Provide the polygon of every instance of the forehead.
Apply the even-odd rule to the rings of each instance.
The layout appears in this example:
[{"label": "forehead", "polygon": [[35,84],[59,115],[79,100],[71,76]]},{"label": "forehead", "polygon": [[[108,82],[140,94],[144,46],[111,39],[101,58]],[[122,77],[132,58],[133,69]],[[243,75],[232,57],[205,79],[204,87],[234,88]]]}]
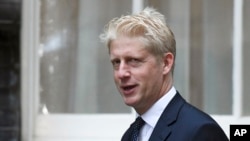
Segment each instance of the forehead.
[{"label": "forehead", "polygon": [[110,55],[114,54],[113,55],[121,53],[125,53],[142,52],[147,51],[145,46],[140,39],[141,38],[137,38],[133,37],[135,38],[123,37],[121,37],[116,39],[112,41],[111,41],[109,49],[109,50]]}]

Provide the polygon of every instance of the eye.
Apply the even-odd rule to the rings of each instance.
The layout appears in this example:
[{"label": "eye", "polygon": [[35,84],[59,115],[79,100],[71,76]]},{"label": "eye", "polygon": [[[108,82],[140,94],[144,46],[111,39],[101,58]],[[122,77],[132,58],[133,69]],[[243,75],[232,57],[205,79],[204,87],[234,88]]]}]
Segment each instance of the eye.
[{"label": "eye", "polygon": [[135,58],[131,58],[130,61],[129,61],[132,66],[136,66],[140,65],[141,61],[140,60]]},{"label": "eye", "polygon": [[118,59],[114,59],[116,60],[112,60],[111,62],[114,68],[118,68],[120,64],[120,60]]},{"label": "eye", "polygon": [[132,64],[134,61],[134,63],[139,62],[139,59],[138,59],[132,58],[134,59],[131,59]]}]

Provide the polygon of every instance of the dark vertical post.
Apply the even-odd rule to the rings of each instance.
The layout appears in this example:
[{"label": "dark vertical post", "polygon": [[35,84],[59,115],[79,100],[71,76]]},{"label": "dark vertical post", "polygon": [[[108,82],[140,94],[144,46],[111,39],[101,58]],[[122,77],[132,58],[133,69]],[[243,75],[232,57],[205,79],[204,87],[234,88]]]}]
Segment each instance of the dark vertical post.
[{"label": "dark vertical post", "polygon": [[20,105],[20,21],[21,9],[20,11],[21,4],[21,0],[1,0],[0,3],[0,141],[20,141],[20,121],[21,116]]}]

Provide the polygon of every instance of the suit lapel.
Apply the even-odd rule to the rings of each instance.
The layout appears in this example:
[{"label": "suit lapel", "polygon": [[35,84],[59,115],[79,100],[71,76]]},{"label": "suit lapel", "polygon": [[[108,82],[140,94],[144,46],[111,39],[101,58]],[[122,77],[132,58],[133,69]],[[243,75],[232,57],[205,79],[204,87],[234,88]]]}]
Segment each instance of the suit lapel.
[{"label": "suit lapel", "polygon": [[181,97],[179,93],[177,91],[177,93],[168,105],[163,112],[154,129],[149,140],[150,141],[162,141],[167,139],[171,133],[171,128],[170,128],[172,124],[174,124],[177,119],[178,115],[179,112],[181,108],[185,102],[185,100]]}]

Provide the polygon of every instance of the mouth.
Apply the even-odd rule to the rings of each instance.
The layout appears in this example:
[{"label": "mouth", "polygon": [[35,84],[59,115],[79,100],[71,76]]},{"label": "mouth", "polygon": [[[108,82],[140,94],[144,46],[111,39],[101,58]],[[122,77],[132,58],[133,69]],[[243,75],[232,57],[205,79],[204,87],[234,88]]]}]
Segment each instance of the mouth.
[{"label": "mouth", "polygon": [[125,95],[129,95],[133,94],[137,86],[138,85],[124,85],[126,86],[121,86],[122,93]]}]

